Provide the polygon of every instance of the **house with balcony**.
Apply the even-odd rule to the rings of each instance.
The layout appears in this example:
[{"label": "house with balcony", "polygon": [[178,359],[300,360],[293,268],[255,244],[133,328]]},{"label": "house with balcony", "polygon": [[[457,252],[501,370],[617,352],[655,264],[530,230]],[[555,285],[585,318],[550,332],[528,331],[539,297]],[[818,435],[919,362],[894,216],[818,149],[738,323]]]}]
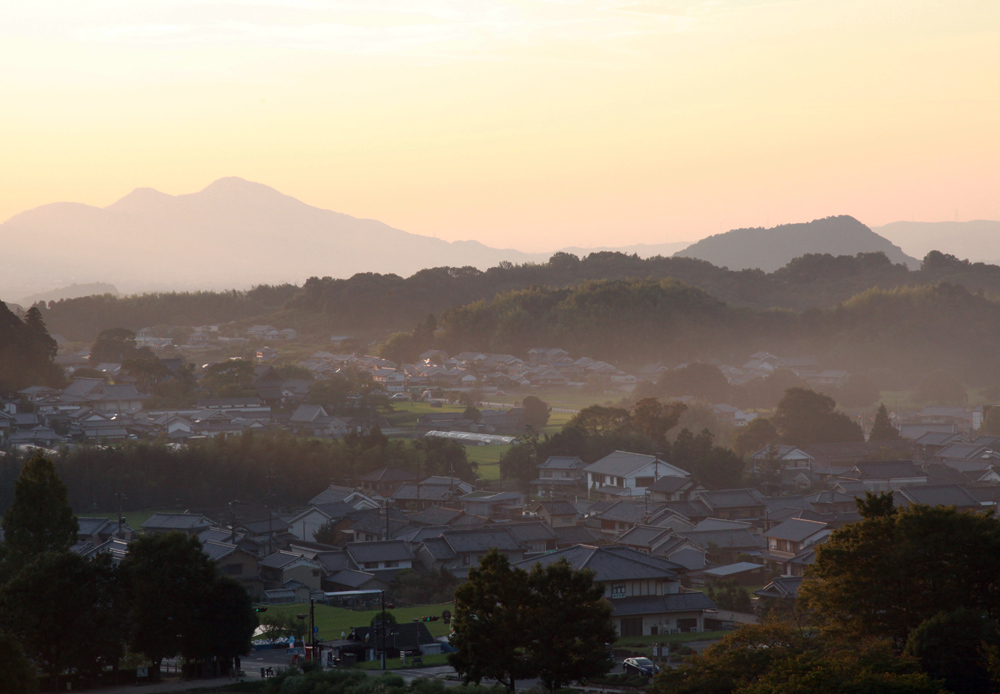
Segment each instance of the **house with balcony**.
[{"label": "house with balcony", "polygon": [[635,496],[642,497],[659,477],[668,476],[686,478],[689,473],[655,456],[634,453],[623,451],[616,451],[583,468],[587,478],[587,489],[600,496],[607,497]]},{"label": "house with balcony", "polygon": [[826,522],[795,518],[782,523],[763,534],[767,542],[767,549],[764,558],[769,566],[783,575],[801,575],[801,564],[793,560],[811,547],[826,540],[832,531]]}]

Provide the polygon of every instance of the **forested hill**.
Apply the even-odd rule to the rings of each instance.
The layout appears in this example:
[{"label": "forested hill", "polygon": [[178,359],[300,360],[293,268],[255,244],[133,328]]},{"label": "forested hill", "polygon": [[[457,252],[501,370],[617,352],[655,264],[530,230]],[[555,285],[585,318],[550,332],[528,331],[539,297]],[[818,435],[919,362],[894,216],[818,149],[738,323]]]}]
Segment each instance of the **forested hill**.
[{"label": "forested hill", "polygon": [[645,258],[603,251],[582,258],[558,252],[545,264],[501,264],[484,272],[470,267],[425,269],[408,278],[364,272],[348,279],[312,278],[302,285],[261,286],[249,291],[148,294],[128,297],[104,295],[51,302],[41,311],[50,330],[71,340],[93,340],[101,330],[114,327],[137,328],[158,325],[201,325],[238,321],[265,323],[317,333],[348,332],[377,339],[392,331],[410,329],[427,315],[528,287],[572,288],[588,281],[648,278],[678,280],[732,306],[762,309],[780,308],[796,311],[834,306],[871,288],[889,289],[946,282],[966,287],[969,291],[1000,295],[1000,266],[974,264],[932,251],[917,271],[891,262],[880,252],[852,256],[806,255],[771,273],[754,270],[731,271],[694,258]]},{"label": "forested hill", "polygon": [[718,359],[724,363],[740,363],[757,350],[796,355],[814,355],[827,367],[863,373],[882,368],[907,381],[927,372],[945,369],[965,380],[985,386],[1000,384],[1000,362],[995,345],[1000,344],[1000,302],[951,284],[883,290],[871,289],[835,307],[796,313],[784,311],[740,309],[716,300],[702,291],[669,279],[592,282],[573,289],[532,288],[502,295],[490,302],[483,301],[445,312],[433,342],[412,345],[417,350],[436,346],[453,353],[467,350],[522,354],[532,346],[562,347],[572,353],[634,366],[654,361],[670,364]]},{"label": "forested hill", "polygon": [[716,265],[737,270],[755,268],[773,272],[796,258],[808,253],[828,253],[836,256],[878,252],[884,253],[891,261],[915,267],[919,264],[917,260],[906,255],[899,247],[850,216],[835,216],[803,223],[781,225],[773,228],[750,228],[738,229],[707,237],[677,253],[678,256],[703,259]]}]

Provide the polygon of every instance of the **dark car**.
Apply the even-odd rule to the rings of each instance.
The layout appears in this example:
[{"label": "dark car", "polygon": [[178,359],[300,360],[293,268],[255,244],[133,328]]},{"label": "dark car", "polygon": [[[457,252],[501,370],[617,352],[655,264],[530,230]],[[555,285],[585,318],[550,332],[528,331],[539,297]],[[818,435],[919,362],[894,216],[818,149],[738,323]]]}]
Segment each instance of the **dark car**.
[{"label": "dark car", "polygon": [[650,677],[658,673],[659,669],[649,658],[642,657],[626,658],[623,663],[625,674],[630,675],[638,675]]}]

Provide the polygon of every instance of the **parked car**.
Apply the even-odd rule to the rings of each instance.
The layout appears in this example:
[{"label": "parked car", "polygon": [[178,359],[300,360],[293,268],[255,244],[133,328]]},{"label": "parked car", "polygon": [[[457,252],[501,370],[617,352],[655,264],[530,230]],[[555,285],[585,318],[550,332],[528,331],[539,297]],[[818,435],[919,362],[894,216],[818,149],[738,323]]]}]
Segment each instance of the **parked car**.
[{"label": "parked car", "polygon": [[659,672],[658,668],[649,658],[643,657],[626,658],[623,663],[624,672],[628,675],[638,675],[651,677]]}]

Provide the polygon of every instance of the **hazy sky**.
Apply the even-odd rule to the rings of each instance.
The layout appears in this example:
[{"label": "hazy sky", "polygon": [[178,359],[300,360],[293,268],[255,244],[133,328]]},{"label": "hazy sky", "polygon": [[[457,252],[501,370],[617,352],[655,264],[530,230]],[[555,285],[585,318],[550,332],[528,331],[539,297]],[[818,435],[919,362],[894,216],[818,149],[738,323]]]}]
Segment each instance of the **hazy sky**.
[{"label": "hazy sky", "polygon": [[0,0],[0,219],[49,201],[68,200],[104,206],[142,185],[175,194],[197,191],[218,177],[233,175],[264,183],[312,204],[450,240],[474,238],[491,245],[543,251],[562,246],[693,240],[728,228],[802,221],[834,214],[852,214],[871,226],[902,219],[1000,218],[1000,0],[255,0]]}]

